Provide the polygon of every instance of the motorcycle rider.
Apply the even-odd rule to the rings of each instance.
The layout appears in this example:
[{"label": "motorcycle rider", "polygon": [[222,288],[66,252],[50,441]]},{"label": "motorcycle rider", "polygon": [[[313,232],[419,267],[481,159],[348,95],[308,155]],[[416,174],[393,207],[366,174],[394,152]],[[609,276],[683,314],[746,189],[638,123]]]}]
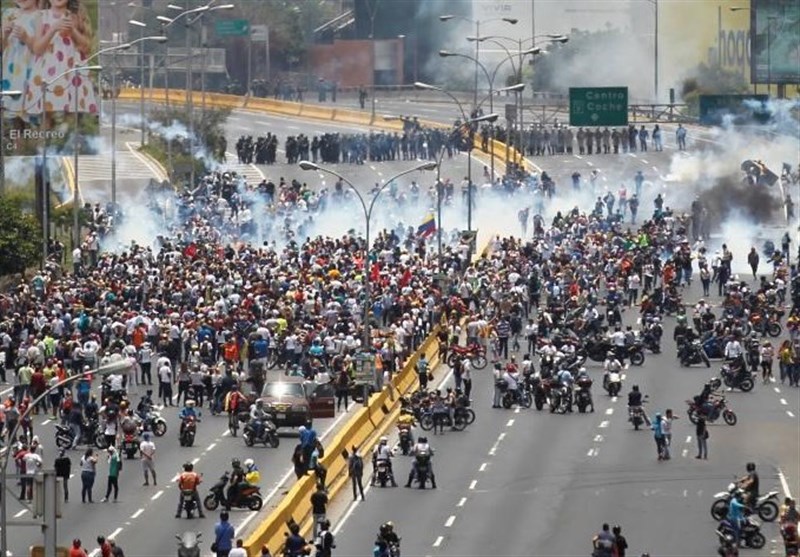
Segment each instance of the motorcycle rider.
[{"label": "motorcycle rider", "polygon": [[[628,394],[628,408],[629,416],[633,413],[634,409],[641,409],[643,404],[643,396],[640,390],[638,385],[633,385],[631,390]],[[642,412],[642,415],[646,424],[649,426],[650,424],[649,419],[646,413]]]},{"label": "motorcycle rider", "polygon": [[[235,425],[235,420],[238,420],[237,412],[239,407],[245,399],[239,390],[238,385],[234,384],[224,398],[224,409],[228,414],[228,418],[229,428],[232,424]],[[232,435],[235,436],[235,428],[232,428]]]},{"label": "motorcycle rider", "polygon": [[746,365],[744,359],[744,350],[739,339],[739,336],[737,332],[725,345],[724,354],[725,361],[729,362],[732,370],[738,375],[741,371],[746,369]]},{"label": "motorcycle rider", "polygon": [[557,380],[563,394],[567,400],[567,412],[572,412],[572,386],[574,381],[572,373],[566,367],[565,369],[560,370],[557,376]]},{"label": "motorcycle rider", "polygon": [[393,453],[392,449],[388,446],[388,438],[384,436],[380,438],[379,444],[373,451],[372,459],[373,461],[373,473],[371,482],[373,486],[376,484],[377,478],[377,469],[380,462],[384,462],[390,477],[392,486],[397,488],[397,485],[393,471],[391,459],[392,459]]},{"label": "motorcycle rider", "polygon": [[250,419],[252,426],[255,440],[260,438],[264,429],[264,421],[268,416],[263,407],[263,400],[257,399],[255,404],[251,406],[249,414],[250,414]]},{"label": "motorcycle rider", "polygon": [[517,368],[513,360],[506,367],[504,372],[501,378],[506,382],[507,390],[511,395],[512,401],[518,401],[518,386],[519,388]]},{"label": "motorcycle rider", "polygon": [[603,384],[606,389],[608,389],[610,376],[613,373],[621,374],[623,367],[622,363],[615,355],[614,351],[608,351],[606,359],[604,363],[604,367]]},{"label": "motorcycle rider", "polygon": [[405,487],[410,488],[414,480],[417,476],[418,463],[417,456],[427,455],[429,457],[428,464],[432,488],[436,489],[436,483],[432,460],[434,453],[434,449],[430,446],[426,437],[420,436],[417,442],[412,449],[410,454],[415,458],[412,468],[409,474],[407,483]]},{"label": "motorcycle rider", "polygon": [[144,396],[143,395],[137,405],[136,412],[139,418],[145,423],[147,423],[151,410],[152,411],[154,404],[152,398],[153,391],[149,388]]},{"label": "motorcycle rider", "polygon": [[195,506],[198,511],[200,518],[205,518],[199,495],[197,488],[202,481],[201,476],[194,471],[194,467],[192,463],[188,462],[183,465],[184,472],[180,474],[178,479],[179,495],[179,502],[175,518],[181,518],[183,508],[182,495],[183,491],[191,491]]},{"label": "motorcycle rider", "polygon": [[747,474],[738,480],[737,481],[738,486],[744,493],[743,501],[746,505],[751,506],[755,504],[759,496],[759,477],[756,471],[756,465],[752,462],[748,462],[746,465]]},{"label": "motorcycle rider", "polygon": [[226,510],[230,511],[231,505],[236,502],[243,486],[247,484],[245,477],[245,472],[238,458],[233,458],[231,462],[232,469],[230,474],[226,505]]},{"label": "motorcycle rider", "polygon": [[399,546],[401,540],[394,530],[394,524],[390,521],[389,521],[380,526],[378,534],[375,542],[376,548],[373,554],[377,557],[389,557],[389,545],[394,545]]},{"label": "motorcycle rider", "polygon": [[593,537],[592,541],[594,552],[592,553],[592,557],[612,557],[614,546],[614,537],[610,530],[609,524],[604,523],[600,532],[599,532]]},{"label": "motorcycle rider", "polygon": [[746,507],[743,501],[743,495],[740,493],[736,493],[735,495],[730,501],[726,518],[733,531],[734,537],[734,545],[738,547],[740,540],[741,532],[745,515],[744,514]]},{"label": "motorcycle rider", "polygon": [[412,427],[415,425],[415,419],[413,413],[410,409],[404,408],[401,412],[397,422],[397,426],[398,432],[401,430],[407,430],[409,437],[409,443],[412,444],[414,443],[413,436],[411,432]]},{"label": "motorcycle rider", "polygon": [[196,421],[200,415],[200,411],[196,409],[196,405],[195,400],[190,398],[190,399],[185,400],[185,405],[180,411],[178,416],[181,421],[180,430],[180,434],[182,437],[185,427],[187,418],[193,417]]},{"label": "motorcycle rider", "polygon": [[579,391],[583,391],[587,393],[588,397],[589,405],[591,409],[591,413],[595,411],[594,409],[593,398],[591,392],[592,380],[588,374],[585,367],[581,367],[579,370],[575,379],[575,383]]}]

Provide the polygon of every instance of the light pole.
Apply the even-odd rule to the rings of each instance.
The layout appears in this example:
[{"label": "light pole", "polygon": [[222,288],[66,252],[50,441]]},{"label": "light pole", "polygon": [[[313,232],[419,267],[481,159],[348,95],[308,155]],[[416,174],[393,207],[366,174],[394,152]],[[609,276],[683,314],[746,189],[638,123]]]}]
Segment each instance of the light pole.
[{"label": "light pole", "polygon": [[767,83],[768,95],[771,95],[772,76],[771,71],[771,36],[772,22],[779,19],[777,16],[768,16],[767,19]]},{"label": "light pole", "polygon": [[[43,234],[42,243],[42,268],[44,269],[48,258],[49,236],[49,225],[50,185],[48,163],[49,133],[43,129],[44,143],[42,157],[42,230]],[[87,71],[101,70],[102,66],[81,65],[70,68],[48,81],[42,81],[41,85],[42,93],[42,112],[41,127],[46,128],[48,120],[46,110],[47,103],[46,99],[48,89],[61,78],[73,73],[81,71]],[[75,166],[76,173],[73,191],[73,238],[79,237],[78,224],[79,184],[77,177],[77,164]],[[74,155],[76,163],[78,158],[77,151],[79,128],[78,124],[77,93],[76,95],[75,118],[75,129],[73,137],[75,151]],[[79,239],[75,246],[79,244]]]},{"label": "light pole", "polygon": [[368,206],[364,197],[352,183],[338,172],[309,161],[299,161],[299,166],[302,170],[323,172],[336,177],[349,186],[359,200],[364,214],[366,230],[365,235],[366,246],[364,256],[364,278],[365,296],[364,319],[364,350],[371,350],[369,323],[369,315],[371,307],[370,278],[370,223],[374,206],[382,191],[395,180],[405,175],[418,171],[433,170],[439,166],[434,162],[428,161],[403,171],[386,180],[383,184],[374,194]]},{"label": "light pole", "polygon": [[[9,439],[14,438],[21,424],[31,414],[38,404],[53,392],[77,380],[95,375],[102,376],[129,373],[132,363],[123,359],[108,364],[97,369],[70,376],[54,385],[50,386],[29,405],[25,412],[20,415],[19,419],[9,435]],[[7,500],[11,493],[8,488],[7,471],[10,456],[12,452],[9,448],[3,455],[2,467],[0,469],[0,489],[8,493],[0,493],[0,555],[4,556],[8,555],[8,537]],[[45,535],[52,547],[45,547],[46,556],[55,555],[55,534],[56,524],[45,526],[53,530]]]},{"label": "light pole", "polygon": [[[145,89],[144,84],[144,40],[140,44],[139,60],[140,70],[140,124],[141,128],[140,145],[145,146],[146,131],[145,112],[145,102],[144,93]],[[143,40],[145,29],[147,27],[146,23],[133,19],[128,21],[129,24],[139,28],[139,38]]]},{"label": "light pole", "polygon": [[0,141],[3,143],[0,146],[0,158],[2,158],[2,167],[0,170],[0,196],[5,195],[5,158],[6,144],[4,126],[4,114],[3,116],[4,105],[3,98],[8,97],[16,99],[22,95],[22,91],[12,90],[6,90],[4,91],[0,91]]},{"label": "light pole", "polygon": [[659,78],[658,59],[658,43],[659,21],[659,0],[646,0],[654,6],[654,103],[658,104],[659,86],[658,82]]},{"label": "light pole", "polygon": [[194,9],[185,9],[173,4],[167,4],[169,9],[181,11],[175,18],[160,16],[156,19],[165,23],[165,27],[169,27],[185,17],[185,23],[187,56],[186,75],[186,103],[188,113],[187,117],[189,126],[189,154],[191,162],[190,167],[190,187],[194,187],[195,177],[194,152],[194,118],[192,72],[193,51],[191,28],[198,21],[204,22],[203,18],[206,13],[223,10],[229,10],[235,8],[235,4],[213,5],[215,0],[211,0],[208,4]]}]

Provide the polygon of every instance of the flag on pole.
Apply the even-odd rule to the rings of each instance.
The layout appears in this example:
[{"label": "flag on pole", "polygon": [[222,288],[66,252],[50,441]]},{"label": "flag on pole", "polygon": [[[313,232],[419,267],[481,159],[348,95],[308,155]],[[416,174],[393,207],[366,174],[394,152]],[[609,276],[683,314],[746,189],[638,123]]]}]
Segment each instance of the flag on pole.
[{"label": "flag on pole", "polygon": [[433,214],[428,214],[422,224],[417,228],[417,233],[424,238],[431,236],[436,232],[437,228],[435,219]]}]

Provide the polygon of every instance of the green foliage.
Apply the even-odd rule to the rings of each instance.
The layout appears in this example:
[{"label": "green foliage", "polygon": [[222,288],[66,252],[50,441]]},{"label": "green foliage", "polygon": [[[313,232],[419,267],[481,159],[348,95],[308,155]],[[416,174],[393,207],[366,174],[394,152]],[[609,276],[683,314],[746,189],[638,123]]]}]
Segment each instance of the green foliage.
[{"label": "green foliage", "polygon": [[728,94],[741,94],[749,92],[749,84],[741,73],[716,66],[710,66],[702,63],[690,72],[690,76],[683,80],[681,91],[681,97],[688,106],[688,114],[697,116],[699,109],[699,95]]},{"label": "green foliage", "polygon": [[41,234],[37,220],[26,210],[22,197],[7,195],[0,198],[0,276],[23,272],[28,267],[36,263],[40,254]]}]

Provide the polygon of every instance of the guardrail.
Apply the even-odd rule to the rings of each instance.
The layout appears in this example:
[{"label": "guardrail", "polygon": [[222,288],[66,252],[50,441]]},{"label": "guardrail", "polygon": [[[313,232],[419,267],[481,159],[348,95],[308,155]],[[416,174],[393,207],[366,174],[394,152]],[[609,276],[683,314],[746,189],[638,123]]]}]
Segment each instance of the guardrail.
[{"label": "guardrail", "polygon": [[[416,364],[423,352],[430,361],[430,369],[434,369],[438,362],[438,344],[435,337],[439,328],[434,328],[392,381],[392,386],[372,395],[367,406],[359,410],[345,425],[327,446],[322,464],[327,470],[328,495],[331,500],[349,482],[347,462],[343,455],[353,446],[357,446],[361,454],[369,454],[381,436],[394,422],[400,410],[400,398],[410,392],[417,383]],[[295,522],[301,526],[301,534],[305,535],[312,527],[310,495],[315,491],[316,477],[308,475],[298,480],[281,502],[245,541],[245,548],[249,555],[256,555],[265,544],[273,555],[278,555],[284,543],[288,523]]]}]

